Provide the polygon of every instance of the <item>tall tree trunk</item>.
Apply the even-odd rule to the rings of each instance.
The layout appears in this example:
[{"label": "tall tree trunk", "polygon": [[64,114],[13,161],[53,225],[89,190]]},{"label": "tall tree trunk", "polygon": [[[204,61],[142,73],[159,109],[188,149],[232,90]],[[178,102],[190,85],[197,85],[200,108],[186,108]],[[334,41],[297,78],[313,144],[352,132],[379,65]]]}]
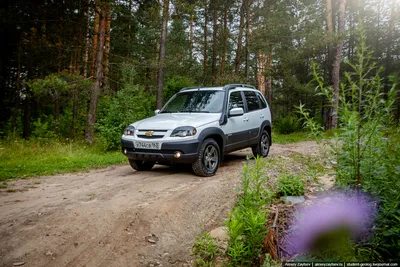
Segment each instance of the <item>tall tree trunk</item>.
[{"label": "tall tree trunk", "polygon": [[164,69],[165,65],[166,49],[167,28],[169,13],[169,0],[164,0],[163,7],[163,15],[162,28],[160,44],[159,66],[158,75],[158,84],[156,96],[156,103],[157,109],[161,109],[163,102],[162,95],[164,84]]},{"label": "tall tree trunk", "polygon": [[62,39],[63,25],[63,17],[60,18],[60,23],[58,37],[58,41],[56,47],[57,45],[58,51],[58,72],[61,72],[62,64],[63,55],[62,53],[63,37]]},{"label": "tall tree trunk", "polygon": [[223,47],[221,59],[221,63],[220,76],[222,77],[224,76],[226,60],[227,48],[228,36],[227,17],[227,10],[228,8],[225,4],[224,8],[223,27]]},{"label": "tall tree trunk", "polygon": [[86,19],[87,19],[86,24],[86,37],[85,48],[84,61],[83,74],[84,78],[87,78],[88,63],[89,57],[90,37],[89,39],[90,33],[90,1],[92,0],[88,0],[87,4]]},{"label": "tall tree trunk", "polygon": [[266,83],[266,94],[269,105],[273,104],[272,103],[272,93],[273,95],[272,88],[272,54],[273,50],[272,45],[270,45],[269,50],[270,50],[268,56],[266,69],[268,73],[268,75]]},{"label": "tall tree trunk", "polygon": [[212,62],[212,85],[214,85],[216,84],[217,76],[217,67],[216,63],[217,59],[217,16],[217,4],[218,6],[217,0],[213,0],[212,2],[213,22],[213,43]]},{"label": "tall tree trunk", "polygon": [[249,46],[250,40],[249,42],[250,32],[250,8],[252,0],[246,0],[246,31],[245,36],[246,34],[246,38],[245,57],[246,55],[245,64],[245,68],[246,82],[250,81],[249,80],[249,67],[250,61],[249,56],[250,58],[249,51]]},{"label": "tall tree trunk", "polygon": [[333,48],[332,50],[333,44],[333,29],[332,10],[332,1],[330,0],[326,0],[326,22],[327,42],[327,50],[328,54],[326,66],[327,66],[327,71],[330,75],[332,70],[332,66]]},{"label": "tall tree trunk", "polygon": [[99,29],[98,47],[96,49],[96,62],[95,66],[96,70],[95,75],[95,79],[91,89],[91,96],[89,109],[86,124],[85,135],[85,139],[91,143],[93,143],[94,139],[94,126],[96,121],[96,117],[98,102],[101,91],[103,79],[103,64],[102,66],[104,50],[106,21],[105,22],[106,13],[103,5],[99,13],[99,18],[100,22],[98,27]]},{"label": "tall tree trunk", "polygon": [[266,53],[264,52],[259,51],[257,54],[257,73],[256,75],[257,79],[257,83],[258,89],[264,96],[265,94],[265,79],[264,72],[265,74],[267,60]]},{"label": "tall tree trunk", "polygon": [[109,61],[110,41],[110,27],[111,19],[110,8],[110,4],[106,4],[105,9],[106,14],[105,39],[105,44],[104,59],[103,63],[104,73],[104,85],[107,86],[108,86],[109,66]]},{"label": "tall tree trunk", "polygon": [[[333,13],[332,8],[332,0],[327,0],[325,1],[326,7],[325,13],[326,17],[326,21],[327,43],[327,50],[326,71],[327,75],[332,79],[332,75],[333,53],[333,25],[334,25],[332,13]],[[324,126],[325,130],[332,128],[332,115],[331,117],[333,107],[332,106],[328,104],[328,100],[324,98],[322,107],[323,109],[323,116]]]},{"label": "tall tree trunk", "polygon": [[336,52],[334,59],[333,66],[332,74],[333,90],[333,107],[331,116],[332,118],[332,128],[337,128],[338,124],[338,120],[339,98],[339,93],[340,71],[340,65],[342,56],[343,38],[343,33],[345,21],[345,12],[346,0],[340,0],[339,5],[338,24]]},{"label": "tall tree trunk", "polygon": [[100,13],[100,9],[98,6],[98,4],[96,0],[95,2],[96,7],[95,5],[94,11],[95,15],[93,28],[92,47],[92,55],[90,73],[90,77],[94,77],[96,69],[96,62],[98,45],[99,33],[99,25]]},{"label": "tall tree trunk", "polygon": [[204,26],[203,30],[204,34],[204,50],[203,54],[204,58],[203,63],[203,70],[204,80],[207,76],[207,72],[208,58],[208,36],[208,27],[207,29],[208,23],[208,10],[207,8],[208,4],[208,0],[204,0]]},{"label": "tall tree trunk", "polygon": [[243,33],[245,24],[244,22],[244,18],[246,6],[246,1],[248,0],[242,0],[242,2],[240,10],[240,18],[239,29],[237,47],[235,59],[235,74],[238,75],[241,62],[242,52]]}]

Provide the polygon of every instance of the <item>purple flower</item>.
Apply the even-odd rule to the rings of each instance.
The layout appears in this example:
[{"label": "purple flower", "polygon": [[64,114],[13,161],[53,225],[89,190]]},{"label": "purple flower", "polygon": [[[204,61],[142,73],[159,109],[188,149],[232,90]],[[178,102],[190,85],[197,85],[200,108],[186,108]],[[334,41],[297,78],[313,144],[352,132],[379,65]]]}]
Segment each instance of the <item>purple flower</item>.
[{"label": "purple flower", "polygon": [[327,247],[337,245],[337,238],[341,233],[345,236],[340,240],[347,240],[350,238],[354,240],[361,238],[366,234],[372,225],[375,212],[374,204],[369,198],[364,195],[355,193],[351,194],[336,193],[336,194],[318,198],[313,201],[312,205],[299,209],[295,217],[290,226],[288,235],[285,237],[282,245],[288,256],[305,253],[315,249],[322,245]]}]

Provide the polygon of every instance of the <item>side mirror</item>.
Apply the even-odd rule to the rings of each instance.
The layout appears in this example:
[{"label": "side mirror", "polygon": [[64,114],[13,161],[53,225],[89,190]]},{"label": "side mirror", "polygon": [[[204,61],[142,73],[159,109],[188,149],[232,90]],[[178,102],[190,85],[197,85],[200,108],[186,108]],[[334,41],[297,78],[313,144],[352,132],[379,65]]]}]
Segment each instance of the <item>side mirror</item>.
[{"label": "side mirror", "polygon": [[229,111],[229,116],[231,117],[236,116],[240,116],[244,114],[244,112],[243,108],[234,108]]},{"label": "side mirror", "polygon": [[159,114],[160,110],[158,109],[154,111],[154,113],[155,115]]}]

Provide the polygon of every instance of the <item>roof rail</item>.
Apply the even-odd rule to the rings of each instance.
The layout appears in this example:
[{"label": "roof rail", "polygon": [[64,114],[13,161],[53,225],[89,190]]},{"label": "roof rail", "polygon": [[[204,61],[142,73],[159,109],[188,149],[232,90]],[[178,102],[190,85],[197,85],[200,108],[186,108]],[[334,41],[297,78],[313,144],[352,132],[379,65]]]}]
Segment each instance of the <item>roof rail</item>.
[{"label": "roof rail", "polygon": [[193,89],[197,89],[204,88],[204,86],[188,86],[190,87],[185,87],[180,90],[180,92],[183,91]]},{"label": "roof rail", "polygon": [[[239,87],[247,88],[256,89],[254,86],[246,84],[228,84],[224,86],[223,87],[224,90],[229,90],[234,88]],[[180,92],[183,91],[192,89],[196,89],[207,88],[206,86],[188,86],[190,87],[185,87],[180,90]]]},{"label": "roof rail", "polygon": [[224,90],[228,90],[238,87],[243,87],[247,88],[256,89],[254,86],[246,84],[229,84],[224,86]]}]

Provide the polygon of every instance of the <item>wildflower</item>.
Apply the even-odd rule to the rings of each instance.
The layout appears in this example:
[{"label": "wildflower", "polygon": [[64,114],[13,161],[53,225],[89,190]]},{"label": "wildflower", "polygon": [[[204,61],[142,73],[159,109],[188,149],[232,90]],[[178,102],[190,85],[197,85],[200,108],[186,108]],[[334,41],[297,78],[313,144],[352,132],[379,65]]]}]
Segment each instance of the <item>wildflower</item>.
[{"label": "wildflower", "polygon": [[[347,253],[352,242],[366,236],[372,224],[375,212],[372,201],[364,195],[354,194],[334,194],[333,196],[317,198],[311,206],[300,209],[290,228],[290,232],[284,240],[283,247],[289,256],[308,253],[320,255],[327,251],[334,254]],[[335,255],[340,258],[340,255]]]}]

